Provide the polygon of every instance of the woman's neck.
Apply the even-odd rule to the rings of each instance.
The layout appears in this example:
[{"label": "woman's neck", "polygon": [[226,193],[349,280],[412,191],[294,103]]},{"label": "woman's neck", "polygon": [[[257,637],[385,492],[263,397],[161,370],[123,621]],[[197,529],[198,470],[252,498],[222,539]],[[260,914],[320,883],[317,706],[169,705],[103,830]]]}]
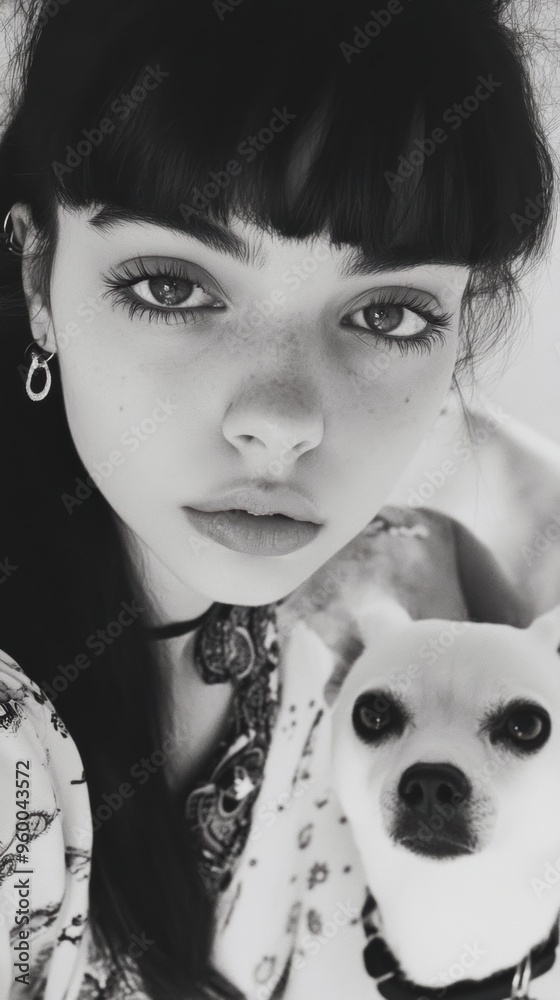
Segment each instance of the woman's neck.
[{"label": "woman's neck", "polygon": [[195,632],[157,643],[163,654],[160,658],[163,682],[167,690],[168,717],[164,727],[168,741],[165,769],[169,785],[176,791],[185,788],[199,771],[221,737],[231,718],[231,710],[234,693],[232,683],[208,685],[200,678],[194,662]]},{"label": "woman's neck", "polygon": [[213,599],[197,592],[180,580],[160,561],[146,544],[121,521],[119,527],[126,546],[129,551],[144,593],[145,624],[150,627],[157,627],[198,618],[208,610],[214,603]]}]

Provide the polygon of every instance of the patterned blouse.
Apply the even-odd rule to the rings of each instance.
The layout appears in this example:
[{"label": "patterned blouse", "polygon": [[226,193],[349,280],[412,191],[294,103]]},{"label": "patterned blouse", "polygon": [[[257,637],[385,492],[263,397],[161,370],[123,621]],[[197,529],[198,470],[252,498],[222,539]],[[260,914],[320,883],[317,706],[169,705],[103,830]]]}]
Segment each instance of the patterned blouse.
[{"label": "patterned blouse", "polygon": [[[316,635],[300,623],[279,652],[274,616],[268,614],[256,631],[263,655],[240,673],[238,706],[252,705],[252,716],[232,725],[185,803],[185,812],[200,840],[200,871],[216,903],[217,927],[213,964],[234,987],[231,995],[259,1000],[310,995],[324,978],[323,963],[315,960],[333,925],[341,948],[355,935],[352,964],[356,983],[361,982],[364,1000],[377,991],[363,968],[364,931],[359,916],[367,892],[360,863],[335,800],[328,793],[323,772],[313,775],[313,747],[324,711],[321,692],[332,667],[331,655]],[[5,651],[0,653],[0,1000],[147,1000],[131,957],[126,981],[94,947],[88,924],[88,889],[92,842],[92,819],[82,763],[75,744],[48,698]],[[247,747],[244,735],[265,709],[271,728],[268,738]],[[348,982],[348,962],[341,962],[337,978]],[[316,817],[321,819],[322,832],[313,848]],[[332,1000],[342,995],[329,973]],[[208,998],[219,1000],[222,994],[209,989]],[[245,634],[238,625],[237,640]]]}]

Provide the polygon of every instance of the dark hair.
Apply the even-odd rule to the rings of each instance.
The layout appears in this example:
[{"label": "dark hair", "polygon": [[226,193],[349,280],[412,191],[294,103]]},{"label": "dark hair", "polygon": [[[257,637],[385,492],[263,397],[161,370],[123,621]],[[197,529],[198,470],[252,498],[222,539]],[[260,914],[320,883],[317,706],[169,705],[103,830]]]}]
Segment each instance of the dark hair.
[{"label": "dark hair", "polygon": [[[528,80],[522,37],[505,25],[506,3],[499,0],[395,0],[373,17],[369,0],[157,0],[19,0],[27,28],[13,61],[17,85],[0,151],[0,219],[17,200],[29,204],[39,239],[35,265],[46,302],[57,237],[56,207],[102,206],[106,217],[128,214],[189,229],[229,220],[233,213],[287,236],[302,238],[326,232],[337,246],[348,242],[382,265],[431,262],[469,265],[472,271],[464,303],[466,318],[475,306],[501,304],[484,327],[464,322],[461,367],[505,333],[503,301],[511,304],[519,271],[542,253],[549,228],[553,171]],[[148,601],[126,552],[114,513],[86,473],[69,435],[55,357],[53,388],[41,406],[28,405],[23,389],[24,351],[31,339],[18,259],[0,249],[0,311],[4,320],[1,400],[4,427],[12,428],[5,445],[1,555],[16,567],[1,591],[1,644],[48,693],[57,692],[56,706],[82,754],[93,810],[130,775],[130,767],[162,746],[164,709],[157,659],[141,628],[141,616],[75,678],[71,666],[91,635],[115,619],[124,601]],[[156,941],[137,962],[152,996],[183,997],[207,972],[214,918],[197,877],[188,830],[161,768],[95,832],[91,892],[93,928],[118,961],[134,932]],[[281,115],[284,127],[250,156],[250,138],[268,126],[272,115]],[[309,166],[293,183],[293,155],[311,135],[314,139]],[[149,73],[157,85],[131,108],[126,102]],[[69,513],[62,496],[74,493],[81,482],[84,500]]]}]

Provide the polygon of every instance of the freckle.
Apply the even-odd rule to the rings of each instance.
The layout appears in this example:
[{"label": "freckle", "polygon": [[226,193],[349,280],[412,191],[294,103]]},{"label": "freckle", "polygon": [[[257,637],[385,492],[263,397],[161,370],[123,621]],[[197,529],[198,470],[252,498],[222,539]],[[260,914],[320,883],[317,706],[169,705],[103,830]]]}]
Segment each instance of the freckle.
[{"label": "freckle", "polygon": [[405,402],[406,403],[410,402],[409,401],[409,398],[411,397],[406,397]]}]

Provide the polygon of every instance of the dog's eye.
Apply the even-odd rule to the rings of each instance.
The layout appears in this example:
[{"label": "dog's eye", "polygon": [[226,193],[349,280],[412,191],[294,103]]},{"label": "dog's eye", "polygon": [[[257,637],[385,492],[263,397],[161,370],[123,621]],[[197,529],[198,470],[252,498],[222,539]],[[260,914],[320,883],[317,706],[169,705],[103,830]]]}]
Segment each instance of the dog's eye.
[{"label": "dog's eye", "polygon": [[507,743],[512,747],[521,751],[534,751],[540,749],[547,740],[550,734],[550,718],[547,712],[535,706],[528,705],[517,707],[506,716],[503,723],[495,734],[495,738]]},{"label": "dog's eye", "polygon": [[403,714],[398,705],[385,694],[378,692],[367,692],[359,697],[355,702],[352,715],[352,723],[355,731],[360,738],[369,743],[377,741],[390,735],[395,735],[403,731],[404,721]]},{"label": "dog's eye", "polygon": [[522,743],[533,743],[541,738],[545,729],[545,719],[541,714],[531,710],[518,710],[508,717],[506,726],[508,734],[515,740]]}]

